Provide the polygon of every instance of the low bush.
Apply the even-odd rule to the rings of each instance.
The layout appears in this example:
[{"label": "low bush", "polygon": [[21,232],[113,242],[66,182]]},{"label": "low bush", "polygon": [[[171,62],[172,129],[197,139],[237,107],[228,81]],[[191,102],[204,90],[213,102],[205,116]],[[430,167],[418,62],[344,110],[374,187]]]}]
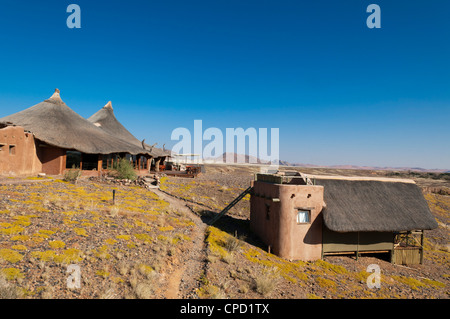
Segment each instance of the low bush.
[{"label": "low bush", "polygon": [[64,173],[63,180],[69,182],[75,182],[75,184],[81,175],[81,171],[80,169],[72,168],[73,169],[66,170]]},{"label": "low bush", "polygon": [[228,236],[225,242],[225,248],[230,252],[237,251],[240,247],[240,242],[237,238],[230,236],[229,238]]},{"label": "low bush", "polygon": [[266,268],[263,272],[257,274],[257,275],[254,279],[254,288],[256,291],[264,296],[266,296],[272,292],[275,289],[279,282],[279,275],[278,271],[274,268],[269,268],[271,269]]},{"label": "low bush", "polygon": [[137,174],[134,170],[133,165],[130,161],[125,158],[121,158],[118,162],[117,161],[112,169],[111,175],[116,178],[119,179],[125,179],[134,180],[137,178]]},{"label": "low bush", "polygon": [[16,286],[10,283],[8,283],[3,274],[0,274],[0,299],[16,299],[21,298],[21,293],[20,289]]}]

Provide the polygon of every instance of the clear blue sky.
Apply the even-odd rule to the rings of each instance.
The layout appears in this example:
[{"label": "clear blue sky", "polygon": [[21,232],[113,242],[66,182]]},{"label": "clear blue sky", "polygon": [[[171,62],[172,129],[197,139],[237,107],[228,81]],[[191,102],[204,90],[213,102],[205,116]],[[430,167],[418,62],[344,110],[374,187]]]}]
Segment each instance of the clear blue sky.
[{"label": "clear blue sky", "polygon": [[[342,164],[436,168],[450,168],[450,1],[351,0],[317,1],[274,1],[254,0],[174,1],[170,0],[86,1],[82,0],[18,1],[0,1],[0,118],[47,99],[57,87],[67,105],[86,118],[111,100],[117,117],[137,138],[169,147],[175,143],[170,138],[172,130],[178,127],[193,129],[194,119],[202,119],[204,128],[249,127],[280,128],[280,158],[292,162],[326,165]],[[71,2],[81,6],[81,29],[68,29],[66,8]],[[372,2],[381,7],[381,29],[368,29],[366,8]]]}]

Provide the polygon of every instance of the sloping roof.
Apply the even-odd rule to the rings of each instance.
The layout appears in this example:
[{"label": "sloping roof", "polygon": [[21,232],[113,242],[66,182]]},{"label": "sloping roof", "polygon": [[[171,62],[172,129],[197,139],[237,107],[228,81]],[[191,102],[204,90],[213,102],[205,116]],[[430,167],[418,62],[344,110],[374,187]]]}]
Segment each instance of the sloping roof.
[{"label": "sloping roof", "polygon": [[326,227],[333,231],[341,232],[374,231],[400,231],[433,229],[438,226],[436,221],[432,215],[420,189],[414,182],[398,181],[362,180],[340,179],[320,179],[316,177],[316,185],[324,185],[324,199],[326,206],[323,210],[323,216]]},{"label": "sloping roof", "polygon": [[144,146],[152,156],[157,157],[164,156],[168,156],[169,154],[161,149],[154,147],[153,148],[139,140],[132,134],[119,122],[115,116],[112,105],[110,100],[106,105],[90,117],[89,116],[88,121],[110,134],[127,142],[142,148],[144,143]]},{"label": "sloping roof", "polygon": [[20,112],[1,118],[0,122],[8,122],[20,126],[33,133],[36,138],[46,143],[57,147],[76,150],[83,153],[94,154],[127,153],[134,154],[146,154],[148,152],[142,148],[118,138],[97,127],[76,113],[65,104],[60,97],[59,91],[57,88],[54,94],[48,99]]},{"label": "sloping roof", "polygon": [[116,137],[126,141],[137,146],[142,147],[142,143],[125,128],[115,117],[111,102],[108,102],[106,105],[90,117],[87,120],[103,130]]},{"label": "sloping roof", "polygon": [[153,154],[155,158],[156,157],[166,157],[171,156],[171,151],[169,150],[163,149],[148,145],[149,144],[144,143],[145,147],[150,150],[151,154]]}]

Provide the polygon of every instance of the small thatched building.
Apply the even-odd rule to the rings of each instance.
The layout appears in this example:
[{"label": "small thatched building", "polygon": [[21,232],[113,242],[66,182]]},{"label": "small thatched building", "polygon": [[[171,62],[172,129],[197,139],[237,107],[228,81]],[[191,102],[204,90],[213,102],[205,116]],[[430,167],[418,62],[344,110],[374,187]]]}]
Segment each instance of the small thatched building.
[{"label": "small thatched building", "polygon": [[[110,100],[107,104],[89,118],[87,120],[106,132],[122,140],[141,148],[145,148],[151,156],[151,159],[144,156],[131,156],[130,160],[132,160],[136,169],[144,169],[159,168],[159,164],[163,164],[164,160],[171,154],[167,151],[145,144],[144,141],[140,141],[123,126],[117,119],[114,113],[111,101]],[[107,160],[109,164],[113,159],[110,155]]]},{"label": "small thatched building", "polygon": [[41,172],[54,175],[62,174],[66,168],[70,168],[74,165],[84,170],[93,170],[100,171],[103,166],[104,155],[115,154],[123,155],[127,154],[151,157],[150,152],[138,145],[130,143],[109,133],[93,124],[76,113],[65,104],[60,97],[59,91],[57,88],[55,93],[48,99],[20,112],[5,117],[0,119],[0,172],[8,174],[32,174]]},{"label": "small thatched building", "polygon": [[373,179],[357,177],[310,176],[297,173],[259,174],[253,184],[253,190],[251,198],[251,228],[272,250],[275,254],[288,259],[312,260],[319,259],[328,254],[336,254],[351,253],[357,256],[361,253],[387,252],[391,254],[391,260],[395,263],[421,263],[423,256],[423,231],[436,228],[437,223],[431,213],[419,187],[412,180],[396,179]]}]

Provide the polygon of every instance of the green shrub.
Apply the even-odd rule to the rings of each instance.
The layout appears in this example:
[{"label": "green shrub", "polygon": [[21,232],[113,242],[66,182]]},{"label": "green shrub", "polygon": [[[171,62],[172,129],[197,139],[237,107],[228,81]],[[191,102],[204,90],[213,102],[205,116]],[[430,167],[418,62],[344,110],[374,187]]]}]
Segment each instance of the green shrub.
[{"label": "green shrub", "polygon": [[81,175],[81,170],[79,169],[71,168],[73,169],[66,170],[64,173],[64,175],[63,180],[69,182],[76,182]]},{"label": "green shrub", "polygon": [[230,252],[237,251],[240,247],[240,242],[237,238],[230,236],[226,238],[225,244],[225,248]]},{"label": "green shrub", "polygon": [[112,170],[113,170],[113,176],[118,179],[127,179],[134,180],[137,178],[137,174],[134,170],[133,165],[130,161],[125,158],[121,158],[118,162],[116,162]]}]

